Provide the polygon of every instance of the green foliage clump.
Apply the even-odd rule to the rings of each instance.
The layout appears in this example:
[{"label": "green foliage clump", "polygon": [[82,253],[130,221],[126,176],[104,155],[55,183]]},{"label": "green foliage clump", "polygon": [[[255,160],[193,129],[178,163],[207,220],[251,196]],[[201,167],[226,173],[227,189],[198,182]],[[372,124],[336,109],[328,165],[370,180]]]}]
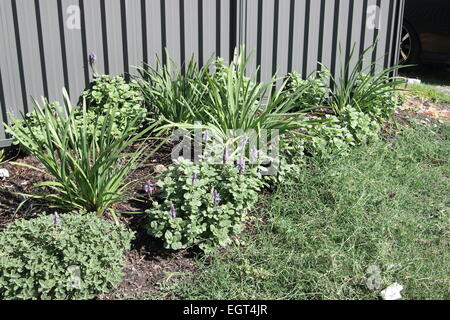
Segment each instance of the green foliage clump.
[{"label": "green foliage clump", "polygon": [[320,72],[317,78],[312,76],[307,79],[302,79],[302,76],[298,72],[289,73],[287,77],[288,81],[286,86],[287,90],[294,92],[299,91],[301,92],[296,101],[299,105],[303,105],[314,106],[323,105],[326,101],[329,90],[328,86],[329,80],[329,75],[325,72]]},{"label": "green foliage clump", "polygon": [[[89,89],[85,90],[79,100],[79,107],[74,110],[74,126],[82,128],[85,116],[87,123],[87,131],[88,135],[92,135],[96,134],[98,139],[99,131],[95,127],[101,127],[108,117],[107,115],[112,109],[116,109],[116,113],[114,121],[111,125],[111,134],[114,138],[118,138],[122,136],[127,125],[133,121],[133,127],[126,129],[136,131],[141,128],[146,118],[146,110],[143,106],[143,98],[138,89],[136,83],[127,84],[123,78],[119,76],[112,78],[107,75],[96,75]],[[46,133],[43,130],[41,123],[45,120],[42,115],[38,110],[34,110],[22,118],[15,121],[12,127],[18,129],[28,129],[32,130],[39,141],[44,142]],[[61,110],[61,105],[57,102],[53,102],[48,105],[53,114],[57,114],[57,110]],[[84,99],[86,100],[87,112],[83,115],[82,105]],[[15,137],[13,140],[14,144],[20,144]]]},{"label": "green foliage clump", "polygon": [[306,133],[308,137],[305,148],[309,154],[323,158],[327,158],[334,154],[347,154],[353,146],[369,143],[378,139],[378,134],[381,127],[379,123],[367,114],[357,110],[351,106],[347,106],[345,111],[340,115],[326,115],[326,121],[321,125],[312,125],[308,127]]},{"label": "green foliage clump", "polygon": [[[355,64],[352,58],[355,52],[355,46],[353,46],[346,63],[342,63],[339,71],[338,76],[330,76],[334,89],[330,98],[330,105],[334,112],[339,115],[345,112],[348,104],[366,113],[371,113],[374,107],[384,109],[383,101],[379,104],[373,103],[383,97],[389,97],[390,94],[401,90],[399,86],[405,82],[397,77],[392,75],[399,69],[408,66],[394,66],[377,72],[377,61],[371,63],[364,68],[365,63],[364,59],[367,53],[372,52],[376,49],[376,43],[362,52]],[[326,66],[322,65],[325,71],[331,74],[329,70]],[[389,110],[384,111],[387,114]]]},{"label": "green foliage clump", "polygon": [[[7,127],[23,148],[37,159],[54,179],[40,183],[34,187],[48,187],[54,190],[50,193],[27,196],[35,198],[42,198],[52,201],[57,206],[66,210],[77,210],[82,209],[102,215],[107,208],[124,199],[124,192],[128,184],[125,182],[129,174],[141,159],[144,152],[149,150],[150,144],[142,143],[134,153],[123,152],[159,124],[155,122],[137,133],[135,129],[141,118],[137,115],[128,121],[119,137],[114,137],[114,125],[119,117],[118,105],[110,106],[102,122],[97,116],[91,124],[88,111],[85,104],[78,109],[71,105],[69,98],[65,92],[65,115],[60,108],[53,108],[45,99],[42,107],[35,101],[38,117],[37,130],[33,130],[30,126],[17,126]],[[93,123],[94,129],[94,135],[88,132]],[[43,169],[33,167],[37,172]],[[35,132],[44,134],[38,136]]]},{"label": "green foliage clump", "polygon": [[149,234],[163,239],[166,248],[175,249],[180,249],[198,245],[205,253],[209,253],[218,247],[223,247],[231,242],[231,237],[240,233],[244,228],[243,222],[245,221],[248,211],[254,205],[258,198],[258,192],[262,185],[261,179],[255,168],[247,168],[240,173],[238,169],[231,164],[213,165],[203,161],[198,165],[180,158],[173,167],[163,174],[157,184],[161,191],[162,203],[154,202],[152,208],[146,211],[150,220],[148,228]]},{"label": "green foliage clump", "polygon": [[[37,141],[44,142],[46,133],[43,129],[41,125],[44,120],[38,110],[34,110],[25,115],[20,119],[15,119],[11,125],[11,129],[5,128],[8,133],[12,134],[13,138],[13,145],[20,145],[18,138],[14,135],[14,132],[19,131],[32,131]],[[47,108],[51,113],[56,114],[56,110],[61,110],[61,106],[59,102],[52,102],[47,104]]]},{"label": "green foliage clump", "polygon": [[127,230],[121,225],[114,225],[90,213],[77,212],[58,216],[43,214],[31,220],[19,219],[8,226],[0,235],[0,296],[6,299],[91,299],[99,294],[106,293],[112,287],[120,282],[123,275],[124,257],[124,250],[130,249],[130,242],[134,236],[133,232]]},{"label": "green foliage clump", "polygon": [[166,51],[165,56],[169,63],[163,64],[158,58],[156,68],[146,65],[142,68],[138,68],[140,76],[137,82],[145,100],[146,107],[150,114],[155,117],[161,117],[168,123],[174,122],[179,123],[191,123],[195,120],[193,108],[199,112],[204,109],[202,102],[207,92],[205,85],[205,75],[208,71],[211,62],[208,62],[200,69],[192,56],[185,68],[185,72],[178,68]]},{"label": "green foliage clump", "polygon": [[374,99],[372,108],[368,112],[369,115],[380,123],[383,123],[387,119],[391,118],[392,115],[398,107],[403,105],[406,101],[406,96],[400,92],[395,91],[393,92],[388,92],[380,94],[377,98]]},{"label": "green foliage clump", "polygon": [[[139,87],[136,82],[127,83],[122,76],[111,77],[108,75],[96,75],[92,83],[90,88],[84,91],[80,99],[85,99],[88,111],[88,123],[90,123],[88,131],[94,133],[94,123],[102,124],[106,119],[109,109],[117,107],[117,114],[112,125],[111,133],[115,137],[120,137],[128,123],[137,119],[134,129],[138,130],[142,125],[146,118],[147,112],[143,104],[144,99],[139,90]],[[82,117],[80,109],[76,118],[79,122]]]}]

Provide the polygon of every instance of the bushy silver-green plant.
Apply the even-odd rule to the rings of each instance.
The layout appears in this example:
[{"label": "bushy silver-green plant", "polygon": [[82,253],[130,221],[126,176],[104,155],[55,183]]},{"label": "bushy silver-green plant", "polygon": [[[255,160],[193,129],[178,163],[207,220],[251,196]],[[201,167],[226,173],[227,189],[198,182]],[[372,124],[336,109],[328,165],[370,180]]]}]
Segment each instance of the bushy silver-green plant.
[{"label": "bushy silver-green plant", "polygon": [[378,139],[378,135],[381,128],[380,124],[369,115],[350,106],[347,106],[344,112],[339,115],[325,115],[326,121],[321,125],[308,127],[305,131],[305,149],[307,153],[317,157],[326,158],[336,154],[346,154],[356,145],[369,143]]},{"label": "bushy silver-green plant", "polygon": [[[80,100],[80,106],[83,102],[83,97],[86,102],[89,117],[88,122],[90,123],[89,132],[93,132],[95,123],[101,124],[105,119],[111,107],[117,107],[117,114],[114,121],[111,134],[115,137],[121,136],[128,122],[136,120],[136,130],[140,129],[146,119],[147,111],[144,105],[144,100],[139,88],[138,84],[134,81],[127,83],[124,78],[120,76],[112,77],[108,75],[99,75],[95,74],[94,79],[89,88],[84,91]],[[77,119],[81,120],[83,116],[81,108],[78,112]]]},{"label": "bushy silver-green plant", "polygon": [[262,186],[261,177],[256,167],[240,167],[242,164],[221,164],[213,165],[203,160],[199,165],[181,158],[170,169],[161,176],[157,184],[161,191],[161,202],[154,202],[153,207],[147,210],[149,219],[148,232],[155,237],[162,238],[166,248],[175,249],[180,249],[198,245],[200,249],[207,253],[211,252],[230,243],[232,236],[240,233],[244,228],[244,223],[248,212],[258,199],[258,192]]},{"label": "bushy silver-green plant", "polygon": [[133,232],[126,230],[123,225],[114,225],[92,213],[76,212],[68,214],[41,215],[30,220],[18,219],[8,226],[0,235],[0,298],[7,299],[91,299],[97,295],[107,292],[122,280],[124,263],[124,250],[128,250],[133,236]]}]

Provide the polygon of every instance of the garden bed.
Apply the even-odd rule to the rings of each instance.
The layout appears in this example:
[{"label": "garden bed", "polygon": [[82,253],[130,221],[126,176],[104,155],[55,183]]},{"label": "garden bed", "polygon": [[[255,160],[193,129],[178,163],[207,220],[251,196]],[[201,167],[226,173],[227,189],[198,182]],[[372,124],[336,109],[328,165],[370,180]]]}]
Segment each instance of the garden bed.
[{"label": "garden bed", "polygon": [[[276,79],[264,83],[245,77],[248,58],[237,54],[229,66],[217,59],[212,72],[209,65],[199,68],[192,58],[186,74],[160,65],[156,69],[140,70],[144,73],[130,82],[119,76],[95,75],[91,86],[81,94],[79,105],[73,106],[65,93],[65,107],[47,101],[6,129],[30,156],[11,148],[2,164],[4,178],[0,182],[0,241],[4,249],[0,254],[0,295],[6,299],[46,299],[195,298],[198,287],[198,297],[221,298],[229,296],[228,285],[213,288],[215,280],[225,280],[233,286],[257,279],[264,285],[266,279],[278,279],[276,248],[264,242],[260,251],[268,250],[269,260],[250,262],[252,256],[261,254],[249,251],[268,229],[267,239],[287,236],[279,245],[280,251],[292,241],[306,253],[314,243],[301,241],[308,219],[297,225],[289,216],[279,214],[273,209],[291,203],[285,210],[288,214],[294,208],[293,220],[304,219],[310,201],[325,200],[317,204],[331,213],[336,228],[347,227],[340,214],[349,209],[357,222],[365,218],[366,211],[352,211],[344,205],[339,211],[327,205],[348,186],[337,186],[334,193],[328,190],[341,171],[353,175],[346,166],[329,176],[325,187],[321,185],[322,164],[349,159],[355,151],[376,148],[394,163],[401,163],[403,156],[386,150],[396,145],[408,127],[411,108],[403,108],[387,122],[404,99],[399,86],[404,81],[390,75],[397,67],[387,69],[374,76],[360,71],[356,64],[348,79],[330,79],[326,71],[305,80],[298,73],[291,73],[278,91],[274,89]],[[201,143],[203,161],[196,163],[182,159],[171,161],[173,151],[193,152],[192,146],[182,145],[176,150],[164,137],[181,128],[197,134],[195,141]],[[250,284],[249,296],[243,288],[242,297],[298,297],[284,291],[285,280],[276,290],[258,291],[259,283]],[[363,275],[359,272],[358,278],[350,277],[349,298],[361,290]],[[313,275],[336,253],[325,248],[326,253],[316,265],[307,265]],[[308,292],[316,287],[305,286],[300,289],[319,298],[336,297],[340,292]],[[309,186],[302,179],[313,182],[316,169],[319,173],[316,188],[311,190],[311,199],[300,193]],[[427,123],[440,123],[433,112],[419,112],[416,107],[414,112]],[[326,229],[328,216],[319,216],[319,225],[309,230],[314,236]],[[395,191],[384,190],[375,207],[395,198]],[[274,160],[272,151],[276,151],[277,170],[264,177],[264,172]],[[214,271],[222,257],[228,257],[222,265],[232,272]],[[196,286],[198,280],[210,276],[211,287]],[[321,237],[332,246],[340,245],[341,238]],[[299,199],[281,199],[291,194],[281,192],[292,187]],[[297,289],[297,271],[286,275],[295,280],[291,285]],[[372,178],[369,173],[358,181],[364,186]],[[291,248],[286,248],[289,257],[302,258]],[[388,175],[386,179],[394,189],[398,184]],[[272,142],[274,133],[280,136],[280,144]],[[365,164],[356,153],[355,158],[364,168]],[[374,234],[374,245],[378,248],[379,240]],[[441,157],[441,149],[431,150]],[[415,178],[406,171],[405,178]],[[384,160],[374,159],[377,166]],[[281,269],[291,264],[286,260]],[[354,263],[347,258],[343,264]],[[357,187],[352,194],[359,196]],[[328,88],[331,81],[335,90]]]},{"label": "garden bed", "polygon": [[[161,240],[149,236],[146,231],[147,217],[143,212],[149,205],[147,196],[143,190],[144,183],[149,180],[155,181],[155,166],[160,165],[168,166],[170,162],[170,146],[166,146],[144,163],[129,177],[130,182],[136,180],[128,189],[132,200],[118,203],[114,207],[119,212],[128,212],[120,215],[120,220],[136,233],[136,237],[133,241],[131,250],[126,253],[125,260],[125,275],[123,281],[109,293],[101,295],[98,299],[114,299],[151,297],[161,295],[159,289],[161,281],[169,283],[178,276],[196,272],[195,252],[188,250],[176,251],[165,249]],[[26,167],[15,165],[9,161],[1,165],[10,172],[10,177],[1,181],[0,206],[0,230],[18,218],[31,218],[42,211],[53,212],[48,203],[41,200],[29,199],[22,207],[19,213],[15,213],[17,207],[24,200],[16,193],[35,193],[34,184],[51,179],[50,176]],[[6,157],[13,161],[42,168],[33,156],[20,154],[17,148],[10,148]],[[409,118],[416,115],[409,109],[405,107],[394,115],[397,123],[407,123]],[[428,114],[419,112],[421,120],[430,123],[437,123],[440,119]],[[410,99],[404,106],[408,106],[413,103],[417,106],[415,99]],[[385,134],[392,134],[392,128],[386,127]],[[171,298],[170,292],[164,292],[164,298]]]}]

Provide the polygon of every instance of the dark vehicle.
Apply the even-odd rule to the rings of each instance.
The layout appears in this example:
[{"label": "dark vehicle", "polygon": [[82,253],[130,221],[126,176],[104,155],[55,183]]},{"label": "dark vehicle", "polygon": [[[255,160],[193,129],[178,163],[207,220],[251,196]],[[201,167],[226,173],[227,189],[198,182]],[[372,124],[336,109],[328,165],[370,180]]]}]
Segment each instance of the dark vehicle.
[{"label": "dark vehicle", "polygon": [[450,0],[406,0],[401,45],[401,62],[407,64],[432,63],[450,63]]}]

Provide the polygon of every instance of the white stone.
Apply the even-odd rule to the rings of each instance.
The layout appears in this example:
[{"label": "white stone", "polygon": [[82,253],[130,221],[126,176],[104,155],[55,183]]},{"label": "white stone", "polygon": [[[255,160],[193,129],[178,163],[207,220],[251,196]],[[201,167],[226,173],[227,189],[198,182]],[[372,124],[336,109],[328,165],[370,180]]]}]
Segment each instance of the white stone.
[{"label": "white stone", "polygon": [[380,295],[383,300],[400,300],[402,297],[400,293],[403,289],[403,286],[397,283],[394,283],[388,287],[382,291],[381,291]]},{"label": "white stone", "polygon": [[407,85],[416,84],[421,84],[421,80],[420,79],[408,78],[406,79]]},{"label": "white stone", "polygon": [[0,178],[8,178],[10,176],[8,170],[6,169],[0,169]]}]

